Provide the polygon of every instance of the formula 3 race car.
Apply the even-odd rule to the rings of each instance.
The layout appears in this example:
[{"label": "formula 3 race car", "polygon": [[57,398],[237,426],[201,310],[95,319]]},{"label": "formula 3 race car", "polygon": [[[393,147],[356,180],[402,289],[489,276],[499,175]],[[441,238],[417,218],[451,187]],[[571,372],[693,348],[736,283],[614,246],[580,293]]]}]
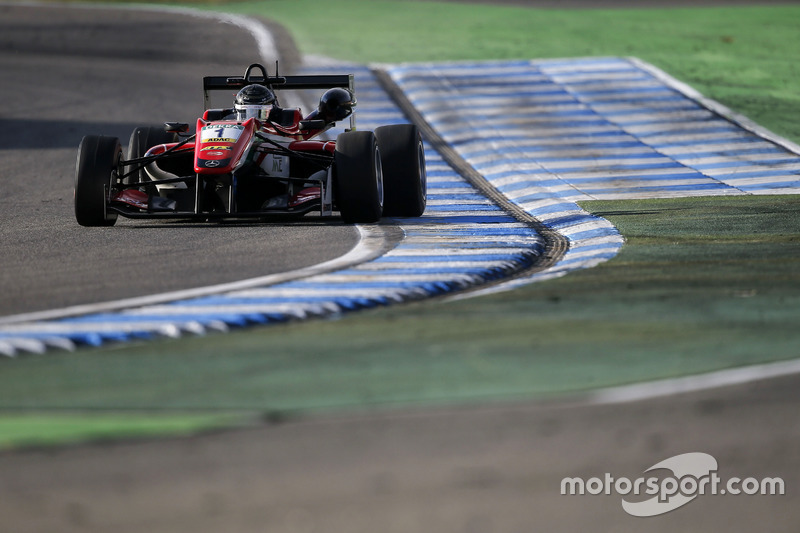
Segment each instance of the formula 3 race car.
[{"label": "formula 3 race car", "polygon": [[[418,217],[426,207],[426,176],[423,144],[417,127],[410,124],[381,126],[372,131],[356,131],[354,109],[356,104],[352,75],[306,75],[284,76],[270,76],[261,64],[251,64],[242,77],[214,76],[204,78],[205,110],[192,135],[189,124],[175,122],[136,128],[131,135],[126,158],[118,138],[92,135],[83,138],[79,148],[76,169],[74,201],[76,219],[82,226],[111,226],[119,215],[130,218],[173,218],[205,220],[228,218],[267,218],[272,215],[299,216],[312,212],[331,217],[337,210],[346,223],[374,223],[383,216]],[[317,109],[304,118],[299,108],[281,109],[275,91],[326,88]],[[210,97],[213,91],[237,92],[233,108],[209,108]],[[349,117],[351,126],[333,140],[315,139],[338,122]]]}]

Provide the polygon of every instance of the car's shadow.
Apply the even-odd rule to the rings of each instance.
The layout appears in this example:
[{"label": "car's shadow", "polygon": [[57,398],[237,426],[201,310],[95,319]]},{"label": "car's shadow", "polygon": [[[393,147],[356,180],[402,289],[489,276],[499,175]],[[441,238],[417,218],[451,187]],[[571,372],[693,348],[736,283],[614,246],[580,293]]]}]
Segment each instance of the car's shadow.
[{"label": "car's shadow", "polygon": [[0,150],[9,150],[28,149],[32,150],[73,148],[77,150],[82,138],[88,134],[92,134],[118,137],[125,150],[132,131],[143,124],[120,122],[106,122],[79,120],[20,119],[0,119]]},{"label": "car's shadow", "polygon": [[[278,225],[290,225],[294,227],[346,226],[354,226],[343,222],[338,216],[328,217],[308,215],[303,217],[273,216],[257,219],[237,219],[201,220],[179,219],[151,220],[142,219],[138,220],[127,219],[128,223],[117,226],[121,229],[132,230],[168,228],[218,228],[239,227],[243,228],[258,227],[266,227]],[[123,216],[118,219],[123,221]]]}]

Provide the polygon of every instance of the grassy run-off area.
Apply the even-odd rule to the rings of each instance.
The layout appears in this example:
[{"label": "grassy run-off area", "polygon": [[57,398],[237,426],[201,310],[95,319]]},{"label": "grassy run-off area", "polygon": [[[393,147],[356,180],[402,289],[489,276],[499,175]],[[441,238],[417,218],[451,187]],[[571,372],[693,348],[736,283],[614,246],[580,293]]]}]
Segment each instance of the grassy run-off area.
[{"label": "grassy run-off area", "polygon": [[[465,300],[424,302],[349,315],[337,320],[294,323],[228,334],[0,360],[0,422],[0,445],[152,433],[171,428],[178,432],[205,427],[258,414],[439,403],[467,403],[545,397],[612,385],[795,357],[800,354],[800,196],[743,196],[639,201],[589,202],[582,206],[612,221],[628,240],[620,255],[598,267],[509,292]],[[275,0],[224,4],[224,10],[270,17],[290,28],[303,52],[364,62],[636,55],[776,132],[800,141],[800,95],[791,89],[800,85],[800,34],[796,28],[800,7],[779,7],[563,11],[429,2]],[[163,412],[156,428],[142,423],[143,412]],[[40,416],[53,416],[65,423],[56,430],[41,431],[54,425]],[[109,417],[120,425],[105,431]]]}]

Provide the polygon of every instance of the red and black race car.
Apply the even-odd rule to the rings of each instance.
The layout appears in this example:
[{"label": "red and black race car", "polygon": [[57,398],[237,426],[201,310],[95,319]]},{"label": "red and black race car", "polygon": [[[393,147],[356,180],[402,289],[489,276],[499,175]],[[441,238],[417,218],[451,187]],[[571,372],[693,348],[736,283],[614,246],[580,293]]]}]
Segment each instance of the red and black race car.
[{"label": "red and black race car", "polygon": [[[224,218],[266,218],[272,215],[304,215],[313,211],[327,217],[338,211],[346,223],[372,223],[384,216],[419,217],[426,207],[426,176],[423,144],[417,127],[410,124],[381,126],[372,131],[355,131],[353,75],[300,75],[270,76],[261,64],[251,64],[242,76],[213,76],[203,78],[206,108],[192,135],[189,124],[170,122],[162,126],[136,128],[131,135],[126,158],[118,138],[92,135],[82,138],[77,158],[74,203],[77,222],[84,226],[112,226],[119,215],[131,218],[176,218],[206,220]],[[326,88],[317,109],[303,117],[299,108],[281,108],[275,91]],[[232,108],[208,108],[212,91],[237,92]],[[315,138],[343,119],[350,118],[350,126],[333,141]]]}]

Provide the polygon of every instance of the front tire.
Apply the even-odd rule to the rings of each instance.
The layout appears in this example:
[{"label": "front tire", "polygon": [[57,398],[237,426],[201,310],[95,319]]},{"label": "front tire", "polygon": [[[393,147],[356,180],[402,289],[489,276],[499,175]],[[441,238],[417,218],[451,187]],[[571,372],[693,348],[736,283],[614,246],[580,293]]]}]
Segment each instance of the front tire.
[{"label": "front tire", "polygon": [[336,201],[344,223],[375,223],[381,218],[383,210],[383,174],[380,153],[375,135],[370,131],[341,133],[337,138],[334,159],[336,182]]},{"label": "front tire", "polygon": [[122,151],[119,139],[114,137],[96,136],[87,136],[82,139],[78,152],[74,193],[74,204],[76,219],[81,226],[113,226],[117,219],[117,213],[109,213],[107,209],[110,191],[114,187],[117,176],[118,164],[122,156]]},{"label": "front tire", "polygon": [[419,217],[425,211],[427,199],[427,183],[423,142],[417,126],[412,124],[401,124],[378,127],[375,132],[382,160],[385,193],[384,216]]}]

